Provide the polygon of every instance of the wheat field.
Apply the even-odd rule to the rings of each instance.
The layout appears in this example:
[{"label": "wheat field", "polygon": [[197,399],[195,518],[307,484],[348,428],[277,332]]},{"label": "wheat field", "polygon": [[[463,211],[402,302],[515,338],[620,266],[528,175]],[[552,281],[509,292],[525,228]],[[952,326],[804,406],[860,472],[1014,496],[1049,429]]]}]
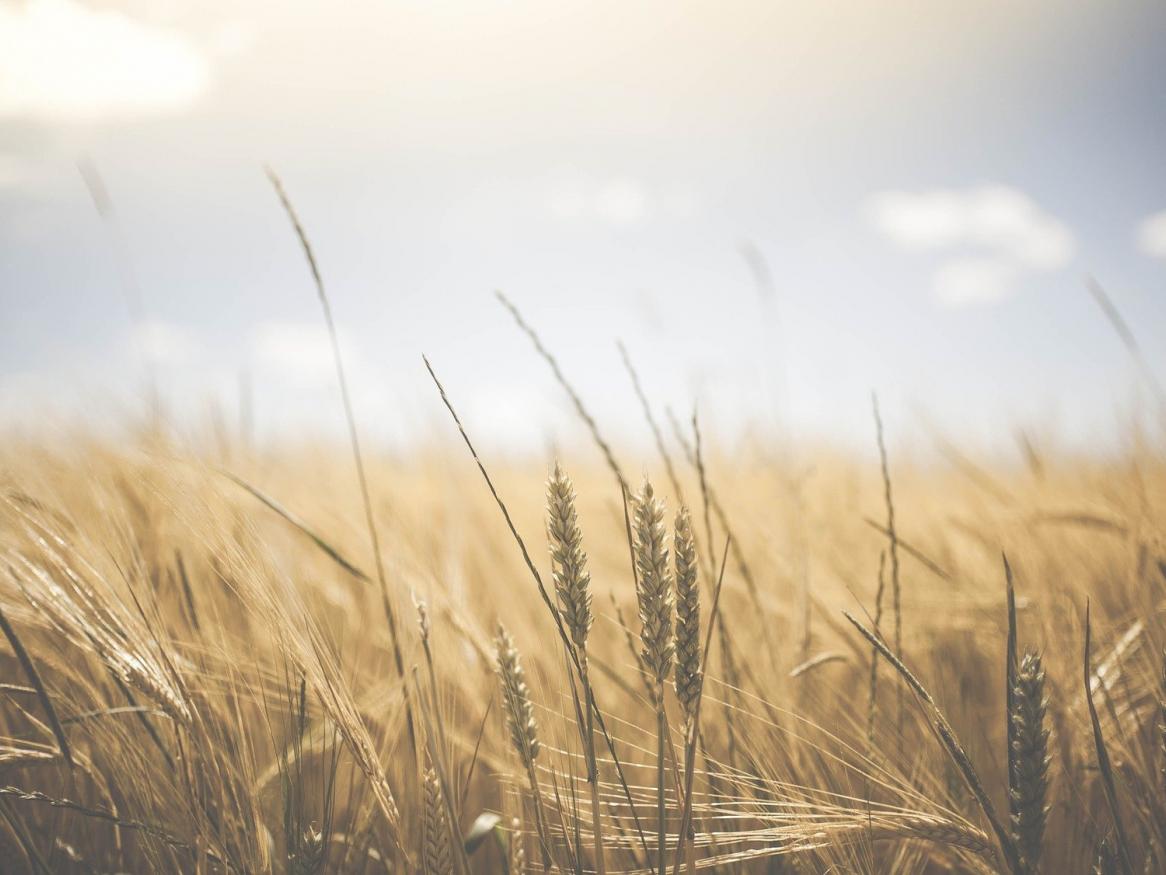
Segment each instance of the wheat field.
[{"label": "wheat field", "polygon": [[893,458],[873,397],[874,457],[797,447],[762,429],[719,447],[702,440],[699,418],[662,410],[620,346],[654,451],[612,445],[539,335],[507,297],[497,295],[578,413],[581,441],[546,458],[480,456],[433,364],[422,358],[450,428],[421,449],[394,456],[363,451],[328,298],[308,239],[276,175],[268,172],[305,253],[331,340],[349,444],[261,447],[219,425],[206,440],[181,439],[156,405],[118,440],[77,430],[51,440],[10,434],[0,447],[0,627],[7,646],[0,692],[0,832],[5,872],[532,872],[876,872],[1125,873],[1161,871],[1166,858],[1166,547],[1161,536],[1166,463],[1149,427],[1134,419],[1120,453],[1088,457],[1045,446],[1018,432],[1018,462],[979,461],[938,435],[935,453]]},{"label": "wheat field", "polygon": [[[644,457],[581,443],[562,459],[473,459],[450,420],[450,438],[402,459],[365,454],[362,482],[343,446],[260,451],[232,438],[196,449],[153,427],[119,443],[78,434],[56,444],[9,437],[0,452],[0,595],[5,641],[0,709],[0,843],[5,872],[377,872],[628,871],[885,872],[1159,872],[1166,845],[1166,695],[1163,690],[1166,464],[1152,443],[1132,435],[1124,455],[1100,462],[1028,447],[1027,464],[979,464],[954,450],[931,464],[802,453],[796,468],[760,440],[702,448],[690,422],[659,433],[661,452]],[[362,509],[365,483],[376,547]]]},{"label": "wheat field", "polygon": [[695,875],[1166,875],[1166,0],[612,2],[217,0],[0,0],[0,875]]}]

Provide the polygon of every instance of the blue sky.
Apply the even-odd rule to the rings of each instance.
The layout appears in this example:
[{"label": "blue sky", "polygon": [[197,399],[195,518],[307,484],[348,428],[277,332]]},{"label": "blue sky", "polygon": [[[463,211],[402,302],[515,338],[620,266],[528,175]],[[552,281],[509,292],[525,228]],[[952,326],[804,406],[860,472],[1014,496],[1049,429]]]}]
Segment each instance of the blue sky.
[{"label": "blue sky", "polygon": [[[342,423],[317,303],[300,252],[261,170],[269,162],[282,176],[315,245],[337,316],[364,431],[387,443],[424,439],[445,425],[419,359],[427,352],[477,435],[501,445],[535,448],[579,435],[563,398],[491,293],[502,288],[539,328],[608,431],[625,440],[645,438],[614,341],[624,339],[658,405],[700,409],[725,434],[774,417],[801,437],[870,445],[869,391],[878,389],[893,435],[910,438],[928,422],[973,444],[1004,445],[1018,426],[1079,446],[1112,446],[1130,412],[1148,404],[1136,370],[1082,283],[1096,274],[1139,337],[1151,366],[1166,380],[1166,51],[1166,8],[1160,3],[351,3],[82,3],[73,0],[0,4],[0,422],[21,428],[121,418],[139,406],[145,361],[179,420],[192,423],[217,404],[229,421],[237,412],[241,374],[253,389],[255,426],[262,435],[338,434]],[[114,204],[115,225],[99,219],[77,164],[97,166]],[[776,297],[763,302],[740,250],[746,242],[766,258]],[[127,274],[142,303],[127,307]]]}]

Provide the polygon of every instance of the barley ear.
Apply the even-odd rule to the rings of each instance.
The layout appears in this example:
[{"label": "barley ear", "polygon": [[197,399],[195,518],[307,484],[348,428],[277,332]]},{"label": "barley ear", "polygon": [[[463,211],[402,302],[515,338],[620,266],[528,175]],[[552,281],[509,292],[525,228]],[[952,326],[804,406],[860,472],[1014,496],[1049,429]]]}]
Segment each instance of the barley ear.
[{"label": "barley ear", "polygon": [[687,720],[693,720],[703,680],[701,667],[700,616],[699,589],[697,583],[697,557],[689,510],[682,506],[677,514],[674,525],[674,551],[676,594],[676,642],[675,691]]},{"label": "barley ear", "polygon": [[564,621],[575,645],[582,653],[593,621],[591,602],[591,579],[586,567],[588,559],[582,548],[582,534],[578,524],[574,488],[569,477],[557,462],[547,482],[547,533],[551,556],[553,580],[560,603]]},{"label": "barley ear", "polygon": [[1029,875],[1038,871],[1043,835],[1048,808],[1046,804],[1049,758],[1047,750],[1048,732],[1044,725],[1047,702],[1044,691],[1045,676],[1040,656],[1026,651],[1017,670],[1012,696],[1010,759],[1013,765],[1014,784],[1010,789],[1010,808],[1012,837],[1017,846],[1024,872]]}]

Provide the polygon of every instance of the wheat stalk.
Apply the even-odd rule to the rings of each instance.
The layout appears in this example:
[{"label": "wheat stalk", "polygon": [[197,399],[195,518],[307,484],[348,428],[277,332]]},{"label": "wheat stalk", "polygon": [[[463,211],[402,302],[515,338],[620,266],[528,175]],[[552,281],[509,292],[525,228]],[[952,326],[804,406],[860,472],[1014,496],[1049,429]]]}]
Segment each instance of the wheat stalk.
[{"label": "wheat stalk", "polygon": [[657,718],[657,802],[658,824],[657,869],[660,875],[665,874],[666,820],[664,771],[666,720],[664,697],[664,684],[672,665],[675,645],[672,636],[674,599],[671,573],[668,562],[667,534],[664,522],[664,505],[655,495],[650,482],[646,479],[634,503],[633,549],[641,631],[641,653],[644,664],[653,682],[653,695]]},{"label": "wheat stalk", "polygon": [[292,225],[309,266],[329,337],[333,362],[341,394],[350,445],[358,480],[367,529],[374,557],[382,604],[389,629],[395,669],[404,686],[404,700],[410,745],[416,757],[417,747],[411,703],[409,697],[398,627],[397,615],[390,594],[373,508],[372,497],[365,468],[349,387],[329,298],[326,291],[315,255],[304,228],[279,178],[271,168],[266,168],[267,175]]},{"label": "wheat stalk", "polygon": [[1115,857],[1124,875],[1133,875],[1133,869],[1126,832],[1124,828],[1112,765],[1102,731],[1093,697],[1093,686],[1091,680],[1092,669],[1090,664],[1091,638],[1090,603],[1086,603],[1083,657],[1083,678],[1086,702],[1090,717],[1099,770],[1106,799],[1112,816],[1115,835]]},{"label": "wheat stalk", "polygon": [[879,821],[872,825],[863,823],[847,828],[860,831],[871,841],[903,839],[916,839],[965,849],[994,864],[998,857],[994,844],[986,833],[972,826],[915,815],[895,819],[891,821]]},{"label": "wheat stalk", "polygon": [[[894,505],[891,480],[883,426],[877,396],[872,392],[872,404],[886,509],[892,588],[892,605],[894,625],[894,651],[896,656],[902,657],[902,623],[901,600],[900,567]],[[900,748],[902,744],[905,709],[902,687],[897,687],[897,726]]]},{"label": "wheat stalk", "polygon": [[1005,829],[967,753],[944,714],[933,697],[902,661],[879,636],[869,630],[844,610],[843,615],[883,656],[930,712],[933,726],[945,751],[959,770],[993,831],[1009,868],[1014,875],[1020,875],[1021,869],[1019,855],[1011,836]]},{"label": "wheat stalk", "polygon": [[598,766],[595,752],[594,695],[589,676],[586,645],[593,620],[591,600],[591,582],[575,505],[575,492],[570,479],[557,462],[547,482],[547,529],[552,565],[552,574],[565,624],[578,650],[580,678],[584,693],[584,716],[580,726],[586,755],[587,779],[590,794],[596,872],[602,875],[606,872],[601,812],[598,788]]},{"label": "wheat stalk", "polygon": [[507,723],[512,743],[527,773],[536,813],[536,823],[542,848],[544,870],[551,858],[549,837],[544,823],[541,793],[535,767],[541,748],[538,736],[538,728],[519,653],[513,639],[503,625],[499,622],[495,638],[496,656],[496,670],[501,686]]}]

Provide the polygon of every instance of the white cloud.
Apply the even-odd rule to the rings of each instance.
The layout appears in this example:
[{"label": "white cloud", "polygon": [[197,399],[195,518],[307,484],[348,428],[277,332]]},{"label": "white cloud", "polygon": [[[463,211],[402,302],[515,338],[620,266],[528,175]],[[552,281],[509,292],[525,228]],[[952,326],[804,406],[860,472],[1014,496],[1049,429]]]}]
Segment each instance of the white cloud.
[{"label": "white cloud", "polygon": [[[254,334],[252,346],[255,364],[262,370],[273,372],[294,383],[307,386],[318,386],[328,384],[335,380],[335,368],[331,343],[326,327],[318,324],[269,322],[259,325]],[[342,338],[342,353],[347,370],[351,373],[354,369],[354,355]]]},{"label": "white cloud", "polygon": [[934,293],[941,303],[953,307],[991,303],[1007,298],[1015,291],[1021,271],[1007,259],[988,257],[966,257],[947,260],[936,272],[933,282]]},{"label": "white cloud", "polygon": [[196,357],[199,345],[187,330],[179,326],[159,320],[151,320],[138,323],[134,326],[132,338],[135,349],[146,360],[159,365],[179,365],[188,363]]},{"label": "white cloud", "polygon": [[648,194],[640,183],[629,179],[621,179],[609,182],[599,189],[594,198],[594,210],[597,216],[616,227],[627,227],[638,224],[645,220],[651,211]]},{"label": "white cloud", "polygon": [[560,184],[551,191],[548,197],[548,206],[552,214],[559,219],[568,220],[580,218],[588,211],[590,204],[588,193],[582,184],[576,181],[568,181]]},{"label": "white cloud", "polygon": [[204,56],[180,35],[134,19],[118,11],[93,9],[72,0],[30,0],[26,3],[0,5],[0,116],[23,116],[67,122],[102,120],[110,117],[146,115],[176,110],[192,102],[207,87],[208,69]]},{"label": "white cloud", "polygon": [[[1009,186],[993,185],[961,190],[936,190],[919,193],[891,191],[874,194],[865,205],[865,214],[876,230],[908,251],[918,252],[956,249],[964,251],[942,264],[935,276],[934,289],[940,300],[952,306],[1001,300],[1018,288],[1021,276],[1027,271],[1051,271],[1067,266],[1073,258],[1075,246],[1072,232],[1063,222],[1040,208],[1028,195]],[[966,258],[968,250],[987,251],[988,256]]]},{"label": "white cloud", "polygon": [[0,153],[0,189],[19,187],[27,181],[29,174],[27,166],[13,154]]},{"label": "white cloud", "polygon": [[1139,225],[1137,232],[1137,240],[1139,248],[1144,254],[1158,258],[1166,258],[1166,209],[1145,218]]},{"label": "white cloud", "polygon": [[597,184],[574,179],[561,182],[548,193],[547,206],[554,216],[563,220],[587,219],[604,223],[616,228],[625,229],[640,225],[649,220],[661,206],[666,207],[669,214],[683,217],[695,211],[695,198],[689,193],[672,196],[664,204],[658,204],[642,182],[627,178],[616,178]]}]

